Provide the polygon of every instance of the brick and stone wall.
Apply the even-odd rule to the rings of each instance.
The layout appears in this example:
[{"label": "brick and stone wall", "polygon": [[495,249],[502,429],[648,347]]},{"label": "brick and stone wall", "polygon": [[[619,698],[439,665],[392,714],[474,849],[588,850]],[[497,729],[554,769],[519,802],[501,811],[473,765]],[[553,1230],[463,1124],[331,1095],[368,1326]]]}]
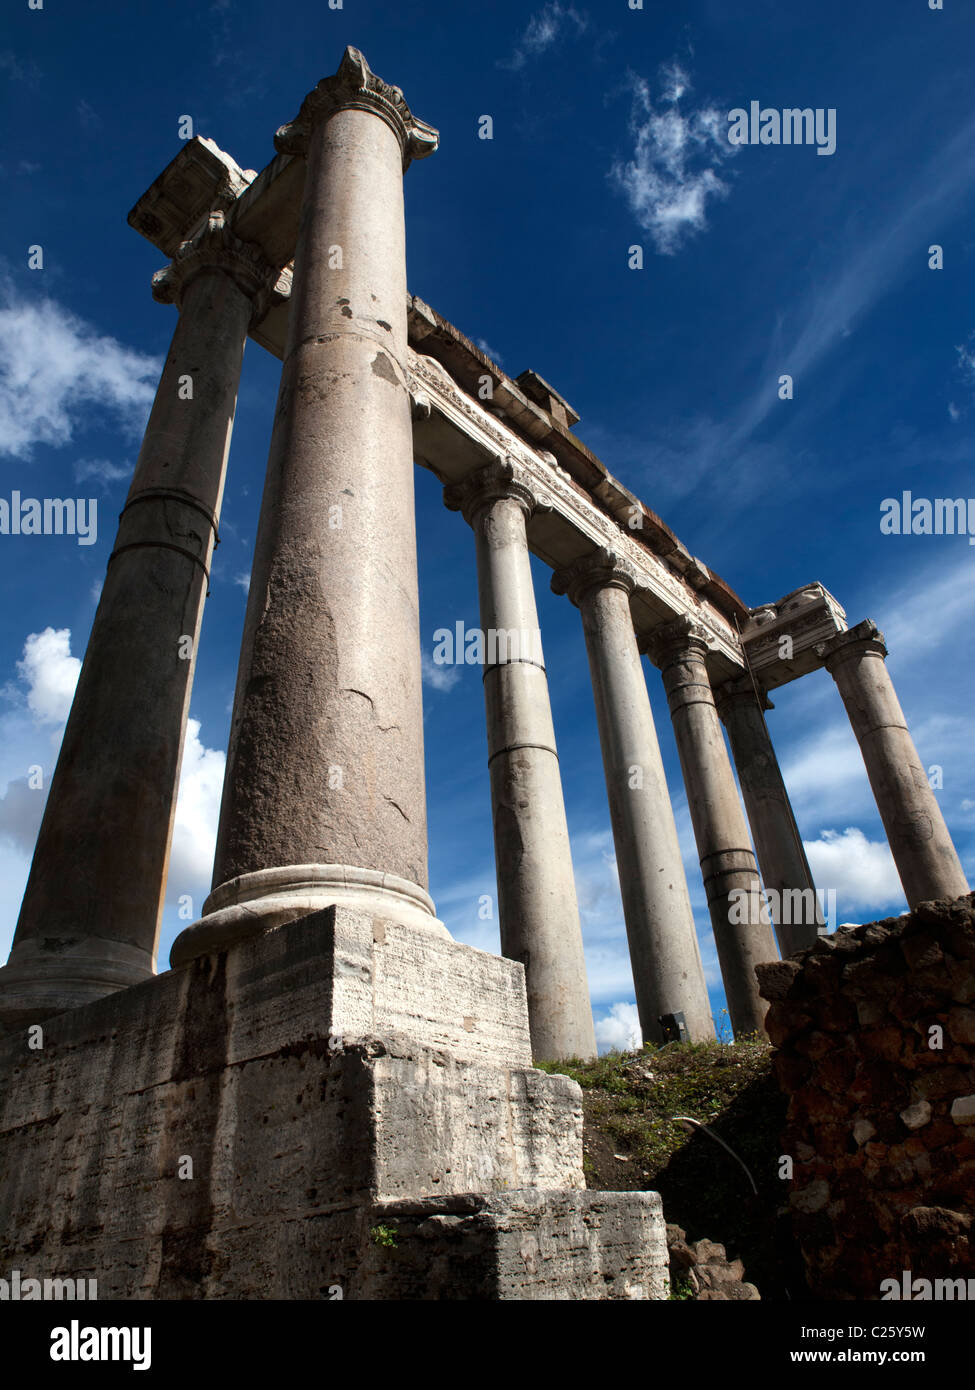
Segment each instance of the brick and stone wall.
[{"label": "brick and stone wall", "polygon": [[790,1101],[782,1151],[794,1160],[789,1206],[814,1297],[879,1299],[884,1279],[944,1279],[975,1278],[975,896],[923,904],[907,916],[840,930],[793,958],[758,968],[762,994],[771,1004],[766,1027],[776,1047],[777,1079]]}]

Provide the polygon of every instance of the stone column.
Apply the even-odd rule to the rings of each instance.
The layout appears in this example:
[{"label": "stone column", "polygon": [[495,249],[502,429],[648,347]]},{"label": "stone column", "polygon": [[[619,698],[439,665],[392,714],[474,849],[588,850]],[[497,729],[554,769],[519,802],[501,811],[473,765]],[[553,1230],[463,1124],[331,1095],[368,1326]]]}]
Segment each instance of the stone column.
[{"label": "stone column", "polygon": [[707,630],[685,616],[656,630],[644,645],[653,662],[660,668],[670,707],[720,965],[735,1035],[762,1030],[767,1006],[759,995],[754,966],[777,959],[773,932],[713,696],[706,664]]},{"label": "stone column", "polygon": [[514,462],[498,460],[444,491],[448,507],[461,511],[475,532],[482,636],[485,643],[484,678],[502,953],[525,964],[533,1056],[538,1060],[595,1057],[596,1050],[564,803],[532,581],[526,530],[526,519],[547,503],[533,492],[526,474]]},{"label": "stone column", "polygon": [[411,162],[436,148],[437,133],[413,116],[400,91],[374,76],[358,51],[348,48],[336,76],[324,80],[307,96],[295,121],[277,132],[277,149],[308,161],[294,265],[290,318],[243,634],[211,893],[202,920],[181,933],[170,956],[174,964],[334,903],[345,904],[446,935],[427,892],[427,857],[411,414],[406,372],[407,342],[403,173]]},{"label": "stone column", "polygon": [[580,608],[589,661],[637,1004],[644,1042],[663,1043],[662,1015],[683,1012],[691,1040],[714,1038],[714,1027],[673,814],[629,604],[637,579],[619,555],[602,548],[552,577],[553,591],[566,594]]},{"label": "stone column", "polygon": [[727,729],[765,889],[774,894],[773,919],[781,954],[785,957],[814,944],[825,922],[800,835],[763,712],[774,707],[765,693],[747,676],[725,683],[715,693],[718,712]]},{"label": "stone column", "polygon": [[179,303],[180,313],[109,562],[35,850],[9,963],[0,973],[0,1023],[11,1028],[91,1001],[153,975],[196,648],[221,502],[245,339],[252,315],[276,278],[254,250],[233,238],[215,213],[195,240],[183,244],[172,265],[153,279],[154,296]]},{"label": "stone column", "polygon": [[816,647],[839,690],[858,741],[895,864],[910,908],[925,900],[967,895],[969,887],[937,802],[919,758],[885,664],[887,650],[882,632],[868,620]]}]

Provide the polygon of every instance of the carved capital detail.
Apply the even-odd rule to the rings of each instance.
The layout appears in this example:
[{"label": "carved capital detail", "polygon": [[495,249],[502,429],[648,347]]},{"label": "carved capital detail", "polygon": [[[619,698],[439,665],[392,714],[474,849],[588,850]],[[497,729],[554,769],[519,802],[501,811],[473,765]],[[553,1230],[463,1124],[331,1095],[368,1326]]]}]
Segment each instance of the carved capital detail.
[{"label": "carved capital detail", "polygon": [[182,243],[169,266],[155,273],[152,279],[152,295],[158,302],[180,305],[187,286],[202,272],[215,269],[228,274],[238,286],[254,303],[254,323],[263,317],[276,299],[287,298],[290,291],[290,269],[280,270],[268,264],[258,247],[241,241],[226,227],[225,214],[215,209],[194,237]]},{"label": "carved capital detail", "polygon": [[674,661],[696,657],[704,659],[709,648],[711,635],[705,626],[688,615],[681,616],[654,629],[640,640],[641,649],[649,658],[654,665],[661,669]]},{"label": "carved capital detail", "polygon": [[864,653],[875,653],[886,659],[888,652],[883,633],[872,620],[866,619],[854,627],[833,637],[823,643],[815,645],[814,650],[828,670],[832,671],[833,667],[845,658]]},{"label": "carved capital detail", "polygon": [[412,160],[425,157],[437,150],[439,135],[435,128],[413,115],[400,88],[388,84],[373,73],[361,52],[350,46],[346,50],[336,74],[323,80],[305,97],[297,117],[291,122],[279,128],[275,136],[275,147],[281,153],[302,156],[307,153],[309,137],[313,128],[340,110],[353,109],[368,111],[380,117],[396,134],[402,150],[404,173]]},{"label": "carved capital detail", "polygon": [[618,551],[605,547],[599,547],[590,554],[554,573],[551,582],[552,591],[558,594],[566,594],[572,603],[579,606],[585,594],[592,589],[611,587],[620,588],[629,595],[638,587],[639,577],[634,569]]},{"label": "carved capital detail", "polygon": [[774,709],[774,705],[761,685],[756,683],[751,676],[747,675],[734,678],[725,682],[714,690],[715,703],[719,714],[723,721],[727,722],[727,717],[735,707],[743,704],[766,711]]},{"label": "carved capital detail", "polygon": [[552,510],[550,498],[535,486],[527,470],[512,458],[499,456],[484,467],[475,470],[460,483],[450,484],[444,489],[444,501],[449,510],[460,510],[468,524],[473,524],[476,514],[487,504],[500,498],[516,500],[529,518],[535,512]]}]

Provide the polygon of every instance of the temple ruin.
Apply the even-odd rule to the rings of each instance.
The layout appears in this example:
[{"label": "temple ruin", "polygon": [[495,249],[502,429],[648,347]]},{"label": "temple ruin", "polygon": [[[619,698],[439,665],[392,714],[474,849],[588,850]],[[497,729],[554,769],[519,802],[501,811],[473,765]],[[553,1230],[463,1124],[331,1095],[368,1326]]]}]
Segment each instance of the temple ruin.
[{"label": "temple ruin", "polygon": [[[909,906],[968,893],[968,885],[892,688],[883,636],[869,619],[849,628],[842,607],[819,582],[750,609],[575,437],[573,408],[534,370],[512,379],[407,286],[402,175],[436,149],[438,136],[352,48],[274,138],[278,155],[259,173],[242,170],[209,139],[191,138],[134,207],[129,223],[171,260],[153,279],[153,296],[180,312],[112,553],[50,792],[8,964],[0,970],[0,1130],[7,1256],[104,1279],[104,1297],[323,1297],[335,1285],[351,1296],[645,1298],[666,1297],[664,1222],[656,1194],[585,1191],[578,1087],[531,1064],[596,1053],[545,659],[495,646],[483,678],[503,957],[452,942],[428,890],[413,463],[431,469],[472,532],[483,632],[538,632],[530,554],[552,567],[552,587],[579,609],[588,652],[636,997],[645,1041],[715,1034],[641,654],[659,670],[667,694],[734,1032],[760,1031],[766,1012],[754,968],[814,945],[825,924],[765,719],[771,690],[825,666],[837,684],[859,744]],[[156,953],[196,649],[217,534],[243,351],[248,336],[283,362],[238,670],[211,894],[157,975]],[[368,1233],[393,1216],[416,1235],[417,1258],[390,1265]],[[763,891],[804,911],[770,916]],[[745,921],[731,909],[743,899],[760,905]]]}]

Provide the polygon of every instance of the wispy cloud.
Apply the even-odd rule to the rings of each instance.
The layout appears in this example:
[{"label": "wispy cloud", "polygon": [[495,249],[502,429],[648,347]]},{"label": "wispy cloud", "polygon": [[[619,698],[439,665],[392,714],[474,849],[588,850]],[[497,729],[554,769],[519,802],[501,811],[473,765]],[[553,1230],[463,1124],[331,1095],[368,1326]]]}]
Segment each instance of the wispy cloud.
[{"label": "wispy cloud", "polygon": [[425,649],[421,651],[421,670],[423,683],[436,690],[443,691],[448,691],[456,685],[461,677],[461,671],[457,666],[435,663],[429,653]]},{"label": "wispy cloud", "polygon": [[101,118],[87,100],[82,99],[77,103],[76,112],[82,125],[88,129],[96,129],[102,126],[103,122]]},{"label": "wispy cloud", "polygon": [[[857,238],[849,255],[839,258],[839,270],[829,278],[818,277],[792,313],[782,318],[770,340],[766,364],[757,376],[764,385],[745,402],[726,439],[725,448],[729,453],[749,439],[778,403],[776,383],[780,372],[788,372],[797,381],[806,381],[831,350],[851,334],[851,326],[897,287],[908,265],[918,256],[918,247],[927,246],[930,227],[951,218],[962,197],[971,191],[972,173],[967,154],[975,140],[975,117],[936,151],[907,189],[898,207],[879,210],[874,226]],[[975,384],[975,334],[965,347],[957,349],[963,370],[969,367],[971,384]]]},{"label": "wispy cloud", "polygon": [[530,59],[536,58],[552,47],[563,36],[568,33],[578,36],[585,32],[588,25],[588,17],[570,5],[564,6],[557,0],[553,0],[532,17],[509,58],[498,63],[500,67],[515,71],[523,69]]},{"label": "wispy cloud", "polygon": [[18,298],[9,282],[0,282],[0,296],[5,304],[0,310],[0,454],[27,460],[37,445],[65,446],[86,426],[91,409],[109,411],[126,431],[136,435],[144,426],[161,366],[159,360],[128,348],[111,337],[100,335],[96,329],[48,297],[29,302]]},{"label": "wispy cloud", "polygon": [[500,353],[483,338],[476,338],[474,343],[482,352],[494,362],[499,365],[503,365],[503,359]]},{"label": "wispy cloud", "polygon": [[657,252],[664,255],[676,255],[690,235],[705,230],[708,199],[726,196],[729,186],[717,173],[722,161],[735,153],[726,138],[726,115],[712,105],[682,110],[681,102],[692,86],[686,73],[675,61],[660,71],[659,95],[655,101],[649,82],[634,75],[631,79],[633,98],[630,127],[635,144],[632,159],[614,164],[609,175],[615,186],[624,194],[640,226],[650,234]]},{"label": "wispy cloud", "polygon": [[114,483],[131,479],[132,473],[132,466],[117,465],[108,460],[102,459],[84,459],[76,462],[74,466],[74,479],[79,482],[94,479],[107,486]]}]

